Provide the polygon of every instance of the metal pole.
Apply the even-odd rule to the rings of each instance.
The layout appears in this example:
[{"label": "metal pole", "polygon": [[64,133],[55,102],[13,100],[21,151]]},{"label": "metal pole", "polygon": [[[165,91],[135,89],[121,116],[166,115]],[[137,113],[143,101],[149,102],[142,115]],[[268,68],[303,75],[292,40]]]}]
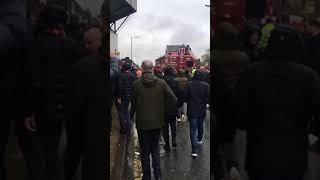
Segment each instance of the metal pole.
[{"label": "metal pole", "polygon": [[132,38],[134,37],[131,37],[131,60],[133,63],[132,54]]}]

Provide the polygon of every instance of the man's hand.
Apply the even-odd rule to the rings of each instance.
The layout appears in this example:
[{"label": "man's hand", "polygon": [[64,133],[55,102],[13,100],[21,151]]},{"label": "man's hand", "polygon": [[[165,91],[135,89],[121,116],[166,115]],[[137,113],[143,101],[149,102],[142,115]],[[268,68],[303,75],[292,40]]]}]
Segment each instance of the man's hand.
[{"label": "man's hand", "polygon": [[120,105],[121,103],[121,98],[117,98],[119,99],[117,100]]},{"label": "man's hand", "polygon": [[35,119],[33,114],[32,116],[25,118],[24,123],[25,128],[29,131],[33,132],[37,131],[36,126],[36,124]]}]

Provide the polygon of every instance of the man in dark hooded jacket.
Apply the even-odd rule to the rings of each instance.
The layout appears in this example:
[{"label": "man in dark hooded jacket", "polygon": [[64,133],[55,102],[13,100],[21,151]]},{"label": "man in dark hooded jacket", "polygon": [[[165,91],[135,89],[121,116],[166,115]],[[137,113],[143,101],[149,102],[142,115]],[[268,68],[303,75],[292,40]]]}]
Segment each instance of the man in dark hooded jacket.
[{"label": "man in dark hooded jacket", "polygon": [[138,133],[139,143],[141,151],[141,157],[143,176],[143,180],[151,180],[150,161],[150,153],[152,156],[152,167],[153,165],[155,179],[157,180],[161,179],[160,153],[159,148],[159,141],[161,129],[164,126],[165,116],[166,103],[171,102],[173,104],[177,103],[177,99],[172,91],[165,81],[156,77],[153,72],[153,65],[152,61],[147,60],[142,63],[143,72],[142,77],[134,82],[133,85],[132,99],[131,116],[132,118],[136,113],[136,126]]},{"label": "man in dark hooded jacket", "polygon": [[[302,180],[308,166],[308,127],[311,119],[319,117],[320,97],[320,79],[316,72],[309,68],[295,62],[301,55],[299,50],[303,49],[300,35],[293,30],[282,27],[276,27],[271,34],[269,45],[266,50],[265,59],[261,62],[250,65],[241,76],[236,93],[237,95],[237,124],[239,128],[247,130],[247,141],[246,168],[251,179],[258,180]],[[319,127],[315,127],[317,130],[316,135],[319,135]]]},{"label": "man in dark hooded jacket", "polygon": [[[166,151],[170,151],[169,134],[169,125],[170,125],[172,140],[172,147],[176,147],[177,146],[176,139],[176,117],[178,110],[178,104],[167,104],[166,107],[165,121],[165,125],[162,130],[165,141],[165,145],[164,148]],[[180,88],[179,83],[178,81],[174,79],[174,72],[172,67],[170,66],[169,66],[164,69],[164,79],[167,83],[178,99],[178,102],[180,102],[182,98],[181,96],[182,92]]]},{"label": "man in dark hooded jacket", "polygon": [[123,134],[129,133],[131,128],[132,124],[129,111],[129,104],[131,100],[132,89],[132,85],[133,83],[136,79],[135,75],[132,74],[131,69],[131,64],[129,63],[125,63],[122,67],[120,75],[119,75],[117,83],[118,83],[118,97],[117,95],[119,106],[120,106],[119,111],[119,118],[120,124],[121,130],[120,128],[120,133]]}]

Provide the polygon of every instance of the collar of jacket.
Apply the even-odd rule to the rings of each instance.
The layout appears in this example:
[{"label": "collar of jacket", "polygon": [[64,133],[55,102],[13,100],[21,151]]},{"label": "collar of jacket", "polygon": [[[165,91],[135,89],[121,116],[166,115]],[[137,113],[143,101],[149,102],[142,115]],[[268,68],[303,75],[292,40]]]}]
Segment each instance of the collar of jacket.
[{"label": "collar of jacket", "polygon": [[154,74],[154,71],[150,70],[143,70],[142,74]]}]

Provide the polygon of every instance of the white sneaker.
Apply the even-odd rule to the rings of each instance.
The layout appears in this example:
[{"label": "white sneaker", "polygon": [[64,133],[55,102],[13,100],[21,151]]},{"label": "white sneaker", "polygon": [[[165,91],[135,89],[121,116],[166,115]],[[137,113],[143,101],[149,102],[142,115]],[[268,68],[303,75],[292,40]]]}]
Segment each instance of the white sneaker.
[{"label": "white sneaker", "polygon": [[177,121],[180,122],[181,122],[181,118],[177,118]]},{"label": "white sneaker", "polygon": [[183,120],[185,123],[188,119],[189,118],[185,115],[183,115]]},{"label": "white sneaker", "polygon": [[203,140],[199,141],[198,140],[198,144],[202,144]]},{"label": "white sneaker", "polygon": [[192,153],[191,155],[194,159],[195,158],[198,156],[196,153]]}]

